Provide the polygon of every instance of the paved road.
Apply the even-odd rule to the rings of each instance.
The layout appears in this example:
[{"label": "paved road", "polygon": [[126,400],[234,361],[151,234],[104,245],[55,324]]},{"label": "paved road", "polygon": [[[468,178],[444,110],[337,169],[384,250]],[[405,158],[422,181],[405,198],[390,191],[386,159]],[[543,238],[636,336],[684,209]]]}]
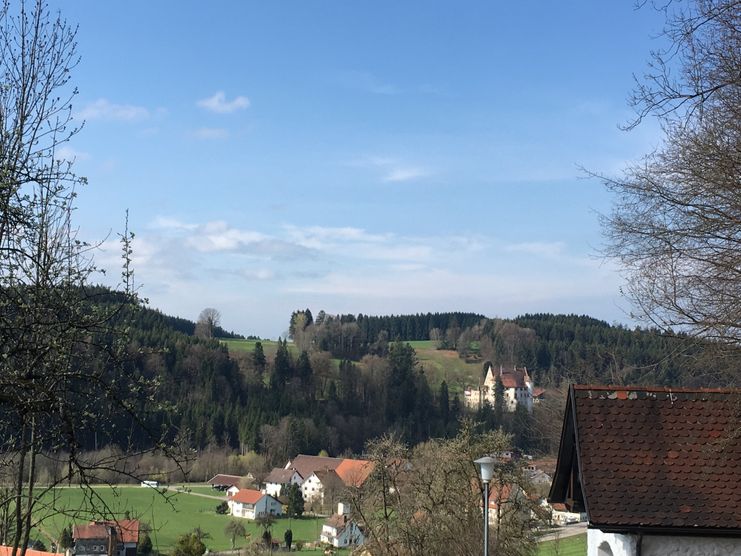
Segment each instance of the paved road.
[{"label": "paved road", "polygon": [[556,539],[557,538],[563,539],[564,538],[586,533],[587,529],[587,525],[586,521],[581,523],[573,524],[558,528],[552,532],[545,535],[539,538],[537,542],[542,542]]},{"label": "paved road", "polygon": [[183,490],[173,486],[167,486],[167,490],[174,492],[192,495],[222,501],[226,501],[227,497],[223,495],[219,496],[205,494],[194,492],[187,492]]}]

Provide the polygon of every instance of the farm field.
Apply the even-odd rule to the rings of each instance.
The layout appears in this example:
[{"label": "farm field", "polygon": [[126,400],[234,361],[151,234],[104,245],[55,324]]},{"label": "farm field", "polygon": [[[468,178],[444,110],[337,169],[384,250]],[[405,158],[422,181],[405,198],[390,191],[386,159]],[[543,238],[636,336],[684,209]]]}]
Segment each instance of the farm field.
[{"label": "farm field", "polygon": [[[187,493],[167,491],[167,499],[154,489],[131,486],[115,487],[100,487],[95,489],[96,495],[100,497],[97,506],[104,502],[113,513],[122,517],[128,511],[130,516],[149,524],[153,530],[151,537],[154,547],[161,552],[169,552],[174,545],[177,537],[198,527],[210,536],[203,541],[211,551],[231,549],[231,539],[224,532],[225,527],[234,517],[216,514],[215,509],[219,501]],[[83,491],[75,487],[58,489],[44,501],[46,505],[45,513],[50,514],[42,523],[40,529],[49,537],[58,538],[63,527],[73,523],[85,523],[89,520],[91,503],[83,497]],[[296,519],[278,519],[272,528],[273,537],[282,541],[285,529],[292,528],[294,541],[312,542],[318,539],[324,518],[310,518]],[[261,538],[262,530],[250,520],[239,519],[253,539]],[[239,539],[236,546],[245,546],[245,539]],[[43,517],[39,511],[36,518]]]},{"label": "farm field", "polygon": [[546,541],[539,544],[537,549],[536,556],[585,556],[587,553],[587,543],[586,534],[582,534],[557,540]]}]

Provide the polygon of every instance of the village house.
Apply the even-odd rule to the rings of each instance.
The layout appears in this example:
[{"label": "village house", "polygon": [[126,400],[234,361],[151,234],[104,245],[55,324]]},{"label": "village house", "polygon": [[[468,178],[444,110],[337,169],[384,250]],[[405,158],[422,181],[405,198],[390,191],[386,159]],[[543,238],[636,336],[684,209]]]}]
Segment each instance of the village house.
[{"label": "village house", "polygon": [[315,470],[301,486],[302,496],[306,502],[318,502],[324,504],[326,496],[335,497],[344,489],[344,484],[341,479],[335,471],[331,469]]},{"label": "village house", "polygon": [[300,454],[285,464],[284,469],[293,469],[297,471],[301,477],[305,480],[316,470],[325,470],[327,469],[334,470],[343,462],[343,458],[338,458],[322,456],[315,456]]},{"label": "village house", "polygon": [[136,556],[139,537],[139,520],[121,520],[119,521],[98,521],[83,525],[74,525],[73,530],[73,553],[77,556]]},{"label": "village house", "polygon": [[533,405],[533,383],[525,367],[505,370],[501,365],[497,370],[489,361],[484,366],[484,372],[479,388],[467,388],[464,392],[464,403],[468,408],[479,409],[487,401],[493,408],[496,404],[496,385],[498,380],[502,382],[503,392],[503,409],[508,412],[514,412],[519,405],[523,406],[531,413]]},{"label": "village house", "polygon": [[741,438],[739,434],[741,390],[587,386],[571,386],[568,394],[556,471],[549,497],[550,504],[563,504],[569,512],[586,513],[588,524],[588,556],[655,556],[667,554],[715,556],[741,554]]},{"label": "village house", "polygon": [[583,522],[587,520],[587,516],[585,512],[575,512],[571,511],[562,503],[550,503],[546,500],[543,500],[541,504],[545,513],[548,517],[551,525],[562,526]]},{"label": "village house", "polygon": [[285,469],[279,468],[275,468],[265,477],[265,487],[264,492],[276,498],[280,497],[286,487],[291,484],[301,485],[304,481],[299,472],[292,468]]},{"label": "village house", "polygon": [[214,490],[227,491],[227,493],[231,495],[239,489],[242,484],[255,482],[255,477],[250,473],[244,476],[240,476],[224,474],[217,474],[206,483],[211,485]]},{"label": "village house", "polygon": [[249,489],[241,489],[235,495],[228,498],[228,505],[230,514],[235,517],[239,517],[253,520],[267,515],[278,516],[283,515],[283,506],[277,499],[272,496],[257,490]]},{"label": "village house", "polygon": [[353,487],[358,488],[362,486],[373,470],[374,466],[373,462],[365,460],[344,459],[335,470],[336,473],[346,487]]},{"label": "village house", "polygon": [[339,502],[337,514],[333,515],[324,522],[320,536],[320,541],[339,548],[343,547],[363,545],[365,538],[363,532],[356,522],[350,518],[349,509],[345,504]]}]

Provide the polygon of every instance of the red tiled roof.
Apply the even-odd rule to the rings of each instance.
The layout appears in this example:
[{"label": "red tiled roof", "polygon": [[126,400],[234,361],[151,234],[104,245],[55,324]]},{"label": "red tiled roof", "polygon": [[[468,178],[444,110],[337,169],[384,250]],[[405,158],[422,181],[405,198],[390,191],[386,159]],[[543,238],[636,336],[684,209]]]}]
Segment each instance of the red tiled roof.
[{"label": "red tiled roof", "polygon": [[241,489],[233,496],[229,498],[235,502],[254,505],[264,496],[267,496],[261,492],[257,490],[249,489]]},{"label": "red tiled roof", "polygon": [[127,543],[138,543],[139,535],[139,530],[140,524],[139,520],[121,520],[117,522],[118,526],[117,528],[122,542]]},{"label": "red tiled roof", "polygon": [[512,488],[510,484],[499,485],[491,482],[489,489],[489,509],[496,509],[500,503],[506,503],[509,499],[512,493]]},{"label": "red tiled roof", "polygon": [[559,462],[550,497],[553,502],[566,502],[567,481],[575,465],[590,524],[608,531],[654,529],[741,534],[741,390],[581,386],[575,386],[570,389],[559,455]]},{"label": "red tiled roof", "polygon": [[110,527],[115,527],[117,531],[120,542],[127,543],[138,543],[140,522],[137,520],[124,520],[115,521],[98,521],[83,525],[75,525],[73,529],[73,537],[75,540],[98,539],[108,539],[108,531]]},{"label": "red tiled roof", "polygon": [[360,460],[346,459],[334,470],[346,486],[361,487],[373,469],[373,462],[365,460]]},{"label": "red tiled roof", "polygon": [[521,368],[505,369],[502,367],[495,369],[489,362],[484,374],[484,380],[485,380],[490,371],[495,378],[498,374],[505,389],[506,388],[526,388],[527,386],[525,380],[527,374],[527,370],[525,367]]},{"label": "red tiled roof", "polygon": [[517,369],[513,371],[503,371],[501,375],[501,380],[504,388],[526,388],[525,379],[525,371]]},{"label": "red tiled roof", "polygon": [[108,528],[105,524],[95,522],[84,525],[75,525],[73,528],[73,538],[82,540],[95,539],[104,539],[108,538]]},{"label": "red tiled roof", "polygon": [[287,464],[285,468],[295,468],[303,478],[307,478],[313,473],[318,470],[322,470],[329,469],[334,470],[342,463],[343,459],[339,458],[305,455],[300,454]]},{"label": "red tiled roof", "polygon": [[[52,552],[41,551],[27,548],[26,552],[26,556],[58,556],[60,555]],[[13,547],[8,546],[0,545],[0,556],[12,556]],[[20,554],[20,547],[17,552],[17,554]]]},{"label": "red tiled roof", "polygon": [[216,486],[214,485],[229,486],[239,486],[239,485],[243,477],[233,475],[221,474],[217,474],[206,483]]}]

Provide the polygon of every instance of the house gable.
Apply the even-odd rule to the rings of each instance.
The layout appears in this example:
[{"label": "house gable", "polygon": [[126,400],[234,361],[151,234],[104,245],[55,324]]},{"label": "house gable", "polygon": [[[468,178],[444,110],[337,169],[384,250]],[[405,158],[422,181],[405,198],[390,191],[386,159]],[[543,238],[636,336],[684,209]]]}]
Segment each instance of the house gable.
[{"label": "house gable", "polygon": [[564,502],[572,511],[578,511],[580,499],[584,502],[590,526],[607,533],[634,533],[684,535],[741,536],[741,437],[737,434],[741,418],[741,390],[725,390],[587,386],[572,386],[569,391],[557,468],[549,497],[550,502]]}]

